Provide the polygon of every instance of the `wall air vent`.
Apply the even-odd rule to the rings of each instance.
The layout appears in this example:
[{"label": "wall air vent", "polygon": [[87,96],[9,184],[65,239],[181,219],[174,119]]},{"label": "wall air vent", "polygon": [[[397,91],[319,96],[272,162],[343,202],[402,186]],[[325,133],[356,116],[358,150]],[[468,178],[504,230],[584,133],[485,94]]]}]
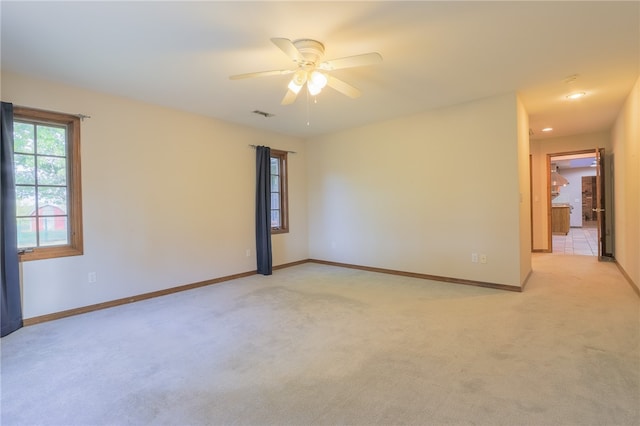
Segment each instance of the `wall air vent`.
[{"label": "wall air vent", "polygon": [[273,117],[274,115],[274,114],[258,110],[253,110],[252,113],[263,116],[263,117],[268,118]]}]

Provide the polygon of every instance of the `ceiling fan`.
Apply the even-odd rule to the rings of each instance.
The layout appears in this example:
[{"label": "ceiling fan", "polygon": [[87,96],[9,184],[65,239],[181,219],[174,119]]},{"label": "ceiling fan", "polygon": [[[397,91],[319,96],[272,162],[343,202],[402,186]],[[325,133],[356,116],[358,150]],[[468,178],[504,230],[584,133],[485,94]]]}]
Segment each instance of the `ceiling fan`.
[{"label": "ceiling fan", "polygon": [[323,61],[324,53],[324,46],[321,42],[310,39],[301,39],[292,41],[285,38],[271,38],[271,41],[291,59],[295,62],[296,66],[288,69],[255,72],[229,76],[231,80],[247,78],[294,74],[287,87],[287,91],[281,102],[283,106],[294,102],[305,83],[308,91],[313,96],[319,94],[324,87],[328,86],[345,95],[352,98],[360,97],[361,93],[358,89],[347,83],[330,75],[329,72],[333,70],[377,64],[382,61],[382,56],[378,52],[373,52]]}]

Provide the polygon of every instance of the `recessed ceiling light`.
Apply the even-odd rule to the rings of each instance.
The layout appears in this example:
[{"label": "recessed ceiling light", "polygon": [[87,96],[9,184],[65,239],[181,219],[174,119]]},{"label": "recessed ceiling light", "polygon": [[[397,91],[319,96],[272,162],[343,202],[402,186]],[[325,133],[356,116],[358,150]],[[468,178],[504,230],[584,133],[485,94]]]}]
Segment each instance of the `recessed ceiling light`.
[{"label": "recessed ceiling light", "polygon": [[584,92],[574,92],[576,93],[572,93],[566,96],[567,98],[572,100],[580,98],[586,95],[586,93]]},{"label": "recessed ceiling light", "polygon": [[545,127],[547,128],[543,128],[542,131],[543,132],[550,132],[554,129],[550,127]]}]

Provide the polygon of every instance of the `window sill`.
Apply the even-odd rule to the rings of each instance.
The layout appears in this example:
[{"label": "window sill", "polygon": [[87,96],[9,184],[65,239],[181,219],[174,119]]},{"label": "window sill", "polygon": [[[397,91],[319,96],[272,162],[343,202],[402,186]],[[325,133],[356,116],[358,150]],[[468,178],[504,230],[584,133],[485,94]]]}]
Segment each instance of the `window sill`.
[{"label": "window sill", "polygon": [[38,248],[34,248],[32,251],[19,254],[19,261],[23,262],[28,261],[41,260],[55,258],[83,255],[83,251],[82,248],[77,248],[69,246],[60,246],[62,247]]}]

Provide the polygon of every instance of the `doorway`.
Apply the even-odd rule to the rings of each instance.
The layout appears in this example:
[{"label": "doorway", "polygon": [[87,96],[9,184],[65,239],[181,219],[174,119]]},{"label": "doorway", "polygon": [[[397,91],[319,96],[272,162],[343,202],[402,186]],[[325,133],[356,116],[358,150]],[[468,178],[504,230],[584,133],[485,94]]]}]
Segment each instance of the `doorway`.
[{"label": "doorway", "polygon": [[549,246],[553,254],[600,256],[602,252],[601,225],[604,213],[602,208],[604,196],[598,185],[601,180],[601,162],[597,149],[588,151],[548,154],[549,184]]}]

